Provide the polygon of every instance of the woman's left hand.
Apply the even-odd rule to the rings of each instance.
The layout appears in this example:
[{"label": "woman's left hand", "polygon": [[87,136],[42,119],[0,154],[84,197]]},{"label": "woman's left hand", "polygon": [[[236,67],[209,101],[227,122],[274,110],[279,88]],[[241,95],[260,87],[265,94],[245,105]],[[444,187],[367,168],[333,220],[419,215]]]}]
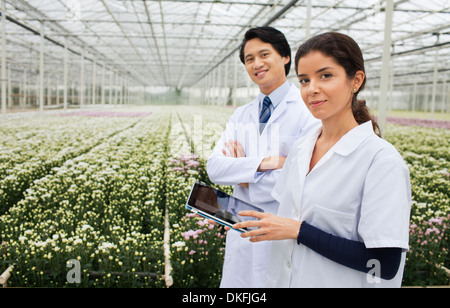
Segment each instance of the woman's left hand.
[{"label": "woman's left hand", "polygon": [[255,211],[243,211],[238,214],[244,216],[250,216],[260,219],[258,220],[254,220],[237,223],[233,227],[234,229],[250,227],[258,227],[258,229],[247,232],[241,234],[241,237],[246,238],[250,238],[250,242],[258,242],[272,240],[297,239],[302,221],[277,216],[269,213],[263,213]]}]

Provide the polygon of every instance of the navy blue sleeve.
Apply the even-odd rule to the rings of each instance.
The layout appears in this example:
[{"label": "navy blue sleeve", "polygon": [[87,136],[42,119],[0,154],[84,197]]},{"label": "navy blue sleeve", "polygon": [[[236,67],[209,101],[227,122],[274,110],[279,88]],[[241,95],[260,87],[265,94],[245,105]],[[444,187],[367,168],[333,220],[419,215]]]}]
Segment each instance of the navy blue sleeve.
[{"label": "navy blue sleeve", "polygon": [[338,237],[327,233],[303,221],[299,233],[297,240],[298,244],[303,244],[321,255],[333,261],[358,271],[367,273],[374,268],[368,266],[368,261],[373,259],[378,260],[380,267],[380,278],[388,280],[393,279],[396,275],[400,264],[402,248],[373,248],[369,249],[365,247],[364,243]]}]

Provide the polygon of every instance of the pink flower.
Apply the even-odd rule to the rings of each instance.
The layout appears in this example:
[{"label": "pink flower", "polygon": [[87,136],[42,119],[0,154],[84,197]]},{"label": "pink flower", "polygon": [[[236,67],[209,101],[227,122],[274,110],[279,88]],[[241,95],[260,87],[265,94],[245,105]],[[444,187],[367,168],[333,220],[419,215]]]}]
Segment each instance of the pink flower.
[{"label": "pink flower", "polygon": [[187,160],[187,166],[190,167],[195,167],[199,166],[199,162],[193,160],[189,160],[188,162]]},{"label": "pink flower", "polygon": [[195,232],[197,231],[190,230],[181,234],[186,240],[189,240],[191,236],[192,237],[195,239],[198,237],[198,233]]},{"label": "pink flower", "polygon": [[189,252],[189,255],[192,255],[196,253],[196,251],[192,250]]},{"label": "pink flower", "polygon": [[208,223],[208,222],[207,219],[203,220],[196,223],[202,227],[209,224]]}]

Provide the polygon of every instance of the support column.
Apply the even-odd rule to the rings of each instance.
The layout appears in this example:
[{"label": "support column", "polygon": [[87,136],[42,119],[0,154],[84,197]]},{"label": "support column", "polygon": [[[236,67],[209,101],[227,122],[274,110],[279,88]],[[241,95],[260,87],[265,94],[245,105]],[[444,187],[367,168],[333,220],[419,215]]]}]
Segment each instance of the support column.
[{"label": "support column", "polygon": [[113,73],[111,70],[109,73],[109,94],[108,92],[109,96],[109,105],[112,105],[112,77]]},{"label": "support column", "polygon": [[219,105],[221,100],[220,96],[221,94],[221,83],[222,67],[223,66],[219,65],[216,70],[216,92],[215,90],[217,97],[216,95],[215,105]]},{"label": "support column", "polygon": [[442,98],[442,104],[441,113],[444,113],[445,112],[446,102],[446,89],[447,81],[445,80],[443,81]]},{"label": "support column", "polygon": [[309,0],[307,2],[307,12],[306,16],[305,37],[305,41],[309,39],[311,36],[311,18],[312,2],[313,1]]},{"label": "support column", "polygon": [[233,89],[233,93],[232,102],[233,108],[236,107],[237,103],[237,84],[238,66],[238,60],[237,62],[238,57],[233,57],[234,61],[234,76]]},{"label": "support column", "polygon": [[8,88],[8,108],[12,108],[13,104],[13,90],[12,85],[11,70],[11,66],[9,63],[8,68]]},{"label": "support column", "polygon": [[63,106],[64,111],[66,111],[68,106],[68,63],[68,58],[67,41],[65,45],[64,62],[64,78],[63,76],[64,81]]},{"label": "support column", "polygon": [[51,91],[52,93],[51,89],[50,76],[48,76],[47,79],[47,106],[50,106],[51,104]]},{"label": "support column", "polygon": [[28,102],[28,85],[27,83],[28,77],[26,69],[24,71],[23,89],[23,106],[26,107]]},{"label": "support column", "polygon": [[[114,95],[114,106],[116,106],[118,101],[118,92],[115,88]],[[114,81],[115,86],[113,87],[117,87],[117,86],[119,82],[119,75],[117,72],[115,75],[115,83]]]},{"label": "support column", "polygon": [[75,101],[75,85],[74,81],[72,81],[71,96],[71,104],[73,105]]},{"label": "support column", "polygon": [[120,89],[119,96],[120,94],[119,99],[120,105],[123,105],[124,103],[124,82],[123,77],[120,77],[119,84]]},{"label": "support column", "polygon": [[427,112],[429,109],[429,86],[427,85],[425,85],[425,89],[424,106],[424,110],[422,111]]},{"label": "support column", "polygon": [[59,94],[60,93],[59,88],[59,81],[58,83],[59,79],[57,77],[55,81],[56,87],[56,101],[55,103],[58,108],[59,108],[60,97]]},{"label": "support column", "polygon": [[438,68],[439,51],[437,48],[435,55],[434,67],[433,80],[432,94],[431,105],[431,109],[430,118],[433,119],[434,117],[435,106],[436,102],[437,88]]},{"label": "support column", "polygon": [[383,137],[385,133],[386,119],[386,107],[388,95],[389,77],[389,73],[390,69],[389,67],[391,56],[392,34],[393,13],[394,9],[394,4],[393,0],[386,0],[385,21],[384,45],[383,49],[382,62],[382,67],[380,85],[380,92],[378,116],[378,124]]},{"label": "support column", "polygon": [[92,104],[95,105],[96,101],[96,63],[97,62],[93,61],[93,69],[92,86]]},{"label": "support column", "polygon": [[228,64],[229,60],[226,60],[224,64],[225,66],[225,72],[223,76],[223,86],[224,104],[222,105],[226,106],[228,103],[229,94],[228,79]]},{"label": "support column", "polygon": [[394,101],[393,94],[394,96],[394,80],[393,75],[394,77],[394,72],[393,61],[391,61],[389,76],[390,76],[389,87],[389,92],[388,107],[388,111],[387,115],[391,115]]},{"label": "support column", "polygon": [[81,63],[80,82],[80,94],[79,92],[80,109],[84,107],[85,89],[84,88],[84,51],[82,51],[81,58]]},{"label": "support column", "polygon": [[417,94],[417,79],[418,78],[414,77],[414,85],[413,89],[412,104],[412,112],[414,113],[416,110]]},{"label": "support column", "polygon": [[2,48],[1,57],[1,106],[1,112],[2,114],[6,114],[6,87],[7,85],[6,76],[6,33],[5,29],[6,17],[5,11],[6,13],[5,4],[5,0],[2,0],[1,5],[2,12],[1,17],[1,44]]},{"label": "support column", "polygon": [[40,65],[39,86],[39,108],[42,113],[44,109],[44,36],[43,31],[44,33],[44,26],[42,22],[41,26],[40,41]]},{"label": "support column", "polygon": [[101,95],[101,105],[104,105],[105,103],[105,66],[103,63],[102,74],[102,78]]},{"label": "support column", "polygon": [[447,114],[450,110],[450,98],[449,100],[450,94],[450,86],[447,92],[446,105],[446,112]]}]

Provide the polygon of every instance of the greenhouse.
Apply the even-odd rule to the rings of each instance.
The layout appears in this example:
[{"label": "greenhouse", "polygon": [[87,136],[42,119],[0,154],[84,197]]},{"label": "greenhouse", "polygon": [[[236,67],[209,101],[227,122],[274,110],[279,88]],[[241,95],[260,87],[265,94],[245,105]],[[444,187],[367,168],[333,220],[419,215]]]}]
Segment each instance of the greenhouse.
[{"label": "greenhouse", "polygon": [[[165,0],[0,0],[1,57],[0,168],[0,284],[5,287],[105,288],[109,287],[192,288],[218,288],[224,280],[224,261],[233,258],[227,247],[229,230],[189,211],[185,206],[194,183],[199,181],[230,195],[253,188],[252,183],[245,188],[239,182],[214,180],[211,160],[232,119],[263,93],[240,57],[241,45],[247,30],[257,27],[270,27],[281,31],[289,44],[292,64],[285,78],[293,88],[303,89],[294,61],[298,46],[323,33],[341,33],[352,38],[360,47],[365,65],[365,86],[359,94],[378,123],[381,137],[397,150],[409,172],[411,194],[409,220],[409,249],[404,248],[404,270],[401,277],[401,287],[450,287],[450,4],[449,0]],[[289,148],[300,136],[296,134],[287,143]],[[266,176],[259,168],[254,179]],[[365,242],[356,229],[359,242]]]}]

